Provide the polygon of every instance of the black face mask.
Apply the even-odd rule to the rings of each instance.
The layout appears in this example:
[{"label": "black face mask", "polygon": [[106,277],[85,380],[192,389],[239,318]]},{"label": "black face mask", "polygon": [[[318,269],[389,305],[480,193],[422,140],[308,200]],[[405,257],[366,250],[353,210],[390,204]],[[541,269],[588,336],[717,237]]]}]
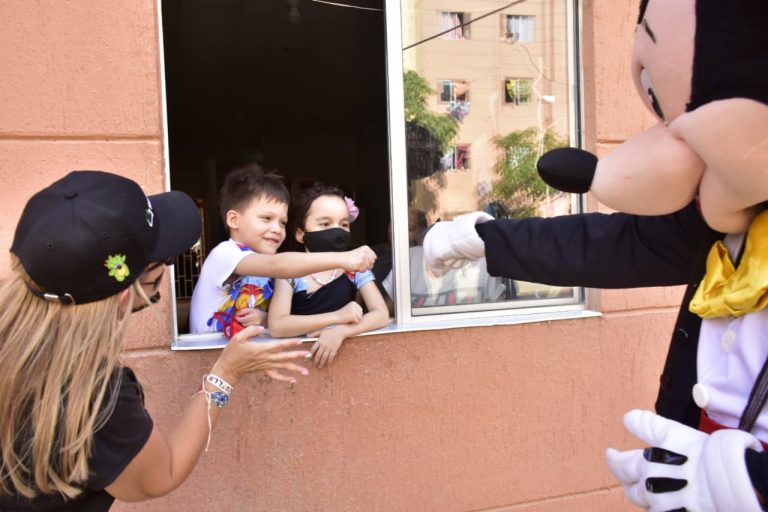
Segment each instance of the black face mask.
[{"label": "black face mask", "polygon": [[347,251],[351,241],[351,237],[349,232],[341,228],[332,228],[323,230],[310,232],[305,232],[303,242],[308,251],[313,252],[340,252]]}]

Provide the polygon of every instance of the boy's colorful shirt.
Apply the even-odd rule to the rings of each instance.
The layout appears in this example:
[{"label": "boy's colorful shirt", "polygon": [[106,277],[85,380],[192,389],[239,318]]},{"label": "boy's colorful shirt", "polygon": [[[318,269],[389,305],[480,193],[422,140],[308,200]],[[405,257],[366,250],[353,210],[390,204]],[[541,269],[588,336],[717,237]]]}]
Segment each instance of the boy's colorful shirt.
[{"label": "boy's colorful shirt", "polygon": [[237,276],[236,270],[241,261],[255,252],[243,244],[230,239],[222,242],[212,249],[206,257],[193,293],[190,306],[189,327],[191,333],[223,332],[222,318],[228,323],[233,323],[235,311],[246,306],[266,310],[273,291],[273,279],[259,276]]},{"label": "boy's colorful shirt", "polygon": [[[245,308],[256,308],[266,312],[268,310],[269,302],[273,294],[274,278],[255,276],[241,276],[231,284],[223,288],[221,302],[216,310],[208,320],[207,325],[211,331],[223,332],[225,326],[222,320],[235,318],[235,311]],[[238,242],[233,242],[244,252],[249,253],[253,252],[249,247]]]}]

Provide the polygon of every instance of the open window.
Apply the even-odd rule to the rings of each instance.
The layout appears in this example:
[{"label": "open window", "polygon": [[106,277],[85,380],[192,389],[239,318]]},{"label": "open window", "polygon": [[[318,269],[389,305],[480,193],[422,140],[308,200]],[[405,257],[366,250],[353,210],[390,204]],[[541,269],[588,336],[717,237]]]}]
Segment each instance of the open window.
[{"label": "open window", "polygon": [[[218,193],[226,173],[238,164],[255,161],[284,175],[289,189],[295,192],[315,180],[337,185],[356,200],[362,214],[352,227],[353,243],[373,246],[390,265],[380,270],[380,281],[389,278],[396,325],[445,316],[471,319],[481,316],[584,307],[580,289],[558,288],[488,277],[484,260],[437,279],[425,272],[418,253],[424,232],[433,222],[480,209],[499,217],[564,214],[578,208],[578,199],[549,190],[531,177],[538,154],[557,145],[578,145],[575,7],[575,0],[525,0],[525,7],[540,21],[541,45],[522,54],[520,48],[498,41],[498,16],[514,15],[514,8],[478,10],[476,2],[462,0],[466,10],[441,11],[438,0],[357,0],[355,7],[310,1],[248,0],[237,2],[188,2],[181,0],[158,0],[161,5],[169,178],[172,188],[187,191],[198,203],[205,230],[199,244],[178,260],[174,269],[177,348],[196,347],[195,340],[218,338],[190,334],[187,322],[190,298],[200,267],[209,251],[228,236],[218,215]],[[527,92],[518,84],[515,94],[536,108],[506,109],[506,94],[499,94],[499,77],[529,77]],[[453,26],[452,39],[465,39],[463,54],[445,48],[460,48],[441,34]],[[474,104],[483,107],[482,115],[469,115],[469,83]]]},{"label": "open window", "polygon": [[460,101],[465,102],[469,101],[469,84],[463,80],[439,80],[437,86],[439,97],[439,101],[445,103]]},{"label": "open window", "polygon": [[521,105],[531,103],[532,85],[532,80],[525,78],[507,78],[504,82],[504,100],[506,104]]},{"label": "open window", "polygon": [[442,11],[438,13],[438,20],[440,33],[440,37],[444,39],[455,40],[460,40],[469,39],[471,30],[469,25],[470,15],[465,12],[452,12]]},{"label": "open window", "polygon": [[441,166],[444,171],[465,171],[470,169],[470,144],[456,144],[455,146],[451,146],[446,154],[441,159]]},{"label": "open window", "polygon": [[531,43],[535,41],[535,17],[530,15],[506,14],[502,16],[503,23],[502,36],[503,41],[509,43]]}]

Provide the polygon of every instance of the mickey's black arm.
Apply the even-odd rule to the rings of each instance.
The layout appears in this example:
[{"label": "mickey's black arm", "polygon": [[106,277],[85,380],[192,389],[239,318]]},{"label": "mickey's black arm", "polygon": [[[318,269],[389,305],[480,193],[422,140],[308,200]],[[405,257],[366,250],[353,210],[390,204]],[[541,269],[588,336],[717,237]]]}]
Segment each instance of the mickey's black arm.
[{"label": "mickey's black arm", "polygon": [[476,225],[477,234],[484,240],[488,272],[492,275],[558,286],[582,286],[600,288],[626,288],[685,284],[701,278],[706,252],[715,240],[722,236],[709,228],[704,222],[694,203],[673,214],[661,216],[639,216],[620,213],[608,214],[594,213],[569,215],[551,218],[501,219]]}]

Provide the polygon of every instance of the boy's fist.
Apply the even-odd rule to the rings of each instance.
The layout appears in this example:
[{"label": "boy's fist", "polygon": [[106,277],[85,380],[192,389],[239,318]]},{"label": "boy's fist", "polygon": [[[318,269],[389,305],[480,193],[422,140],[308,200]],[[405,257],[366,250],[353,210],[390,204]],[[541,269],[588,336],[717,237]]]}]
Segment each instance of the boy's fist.
[{"label": "boy's fist", "polygon": [[423,251],[427,266],[434,275],[439,276],[451,269],[459,268],[471,261],[485,257],[485,248],[483,240],[479,237],[475,229],[476,224],[486,222],[494,218],[485,212],[473,212],[456,217],[453,221],[438,222],[431,227],[424,238]]},{"label": "boy's fist", "polygon": [[376,259],[376,254],[367,246],[362,246],[346,253],[347,257],[344,259],[343,269],[348,272],[363,272],[371,269]]}]

